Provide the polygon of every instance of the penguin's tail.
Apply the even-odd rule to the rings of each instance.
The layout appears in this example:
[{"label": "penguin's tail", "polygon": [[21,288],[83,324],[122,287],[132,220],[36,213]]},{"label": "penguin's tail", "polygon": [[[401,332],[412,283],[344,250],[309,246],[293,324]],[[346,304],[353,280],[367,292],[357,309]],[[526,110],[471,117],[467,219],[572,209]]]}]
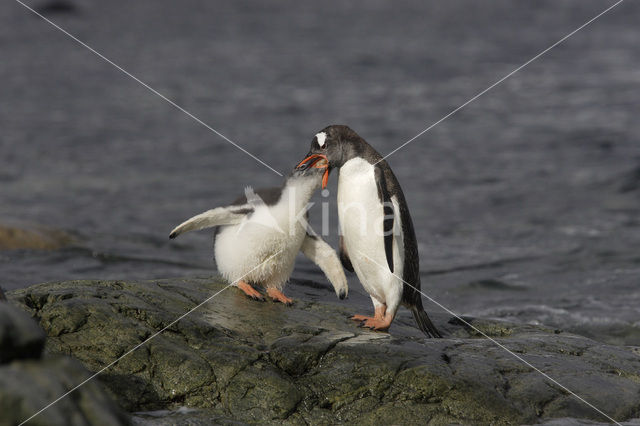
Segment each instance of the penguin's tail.
[{"label": "penguin's tail", "polygon": [[421,305],[421,304],[409,307],[417,324],[419,329],[428,337],[437,338],[441,338],[442,336],[439,331],[438,331]]}]

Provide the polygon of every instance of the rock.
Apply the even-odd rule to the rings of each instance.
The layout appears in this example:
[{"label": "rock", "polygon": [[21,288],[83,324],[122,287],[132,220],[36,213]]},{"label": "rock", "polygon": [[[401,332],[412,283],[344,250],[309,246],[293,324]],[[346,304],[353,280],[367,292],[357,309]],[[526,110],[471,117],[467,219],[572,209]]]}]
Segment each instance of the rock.
[{"label": "rock", "polygon": [[174,410],[160,410],[134,413],[132,417],[132,424],[140,426],[169,426],[180,425],[199,426],[222,425],[233,425],[235,426],[247,424],[225,416],[212,410],[202,410],[184,407]]},{"label": "rock", "polygon": [[[415,423],[520,424],[567,417],[602,420],[606,418],[462,322],[443,315],[432,315],[446,339],[425,339],[407,316],[401,316],[393,325],[391,334],[366,331],[348,319],[349,305],[298,300],[292,308],[270,302],[260,303],[248,300],[236,290],[212,279],[176,279],[147,282],[99,281],[77,281],[37,285],[10,293],[10,297],[37,318],[48,334],[46,351],[74,355],[91,371],[97,371],[123,355],[128,354],[99,377],[119,403],[131,412],[146,411],[133,419],[140,424],[148,424],[158,410],[169,410],[160,424],[193,420],[192,424],[223,423],[235,421],[286,424],[322,423],[403,424]],[[618,421],[631,418],[640,411],[640,357],[627,348],[604,345],[583,337],[542,327],[468,318],[472,325],[514,352]],[[175,320],[220,290],[220,294],[173,325]],[[128,355],[129,350],[164,328],[168,328]],[[178,411],[185,406],[197,409],[196,414]]]},{"label": "rock", "polygon": [[[0,425],[16,425],[25,420],[58,398],[70,389],[90,376],[89,372],[77,361],[67,357],[55,357],[42,360],[26,360],[0,366]],[[123,425],[129,423],[128,416],[120,410],[105,392],[98,381],[89,381],[71,395],[60,400],[29,421],[28,425]]]},{"label": "rock", "polygon": [[37,250],[56,250],[74,243],[74,238],[69,234],[60,230],[49,229],[42,227],[37,227],[30,229],[0,225],[0,250],[32,249]]},{"label": "rock", "polygon": [[45,334],[41,327],[22,310],[5,302],[0,302],[0,365],[16,359],[29,359],[40,358],[45,342]]},{"label": "rock", "polygon": [[[18,425],[88,378],[90,374],[79,362],[69,357],[57,355],[41,358],[43,346],[45,345],[45,333],[32,318],[21,309],[6,302],[0,302],[0,425]],[[124,425],[129,423],[129,417],[115,404],[97,381],[89,381],[69,396],[52,405],[41,414],[30,420],[29,425]]]}]

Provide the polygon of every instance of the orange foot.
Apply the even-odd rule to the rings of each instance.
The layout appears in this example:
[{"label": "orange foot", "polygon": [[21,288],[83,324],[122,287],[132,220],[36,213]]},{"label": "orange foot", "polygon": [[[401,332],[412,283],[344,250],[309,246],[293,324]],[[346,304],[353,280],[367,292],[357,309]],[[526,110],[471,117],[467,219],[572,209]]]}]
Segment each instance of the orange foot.
[{"label": "orange foot", "polygon": [[362,315],[354,315],[349,318],[354,321],[360,322],[368,320],[372,320],[375,318]]},{"label": "orange foot", "polygon": [[244,281],[239,281],[237,285],[237,287],[241,290],[250,298],[260,301],[264,301],[265,299],[262,295],[249,284]]},{"label": "orange foot", "polygon": [[355,315],[349,318],[352,320],[359,322],[365,322],[361,325],[366,326],[367,322],[383,320],[386,310],[386,305],[381,305],[375,309],[375,312],[373,317],[362,315]]},{"label": "orange foot", "polygon": [[293,299],[287,297],[279,290],[275,288],[267,288],[267,294],[271,297],[273,301],[278,302],[280,302],[290,307],[293,303]]},{"label": "orange foot", "polygon": [[377,331],[384,331],[388,330],[391,324],[393,318],[389,317],[384,317],[382,318],[375,318],[369,319],[364,322],[362,326],[365,327],[370,328]]}]

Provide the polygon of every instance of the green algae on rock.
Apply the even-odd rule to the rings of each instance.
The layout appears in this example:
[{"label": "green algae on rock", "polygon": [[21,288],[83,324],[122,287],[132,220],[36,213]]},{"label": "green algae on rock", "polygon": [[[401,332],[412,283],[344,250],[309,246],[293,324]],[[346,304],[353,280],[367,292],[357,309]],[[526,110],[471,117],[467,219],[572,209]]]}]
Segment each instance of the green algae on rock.
[{"label": "green algae on rock", "polygon": [[[396,423],[466,423],[521,424],[559,417],[605,420],[598,413],[460,321],[440,314],[433,316],[446,338],[426,340],[410,321],[399,318],[388,335],[359,328],[347,319],[349,305],[300,300],[293,307],[250,301],[233,289],[228,289],[133,352],[99,376],[116,400],[130,412],[175,409],[185,406],[200,409],[192,418],[232,419],[236,421],[287,424],[354,422],[365,424]],[[10,297],[37,318],[48,333],[47,352],[73,355],[93,372],[101,369],[226,286],[216,279],[176,279],[144,282],[112,281],[75,281],[37,285],[10,293]],[[639,415],[640,357],[627,348],[603,345],[590,339],[542,327],[471,318],[467,321],[619,421]]]}]

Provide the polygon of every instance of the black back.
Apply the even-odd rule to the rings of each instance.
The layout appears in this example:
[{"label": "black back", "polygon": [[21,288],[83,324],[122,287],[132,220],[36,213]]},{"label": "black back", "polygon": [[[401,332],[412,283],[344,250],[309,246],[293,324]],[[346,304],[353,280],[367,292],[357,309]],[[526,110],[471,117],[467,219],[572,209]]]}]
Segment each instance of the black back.
[{"label": "black back", "polygon": [[384,174],[388,193],[390,197],[396,196],[400,213],[400,217],[402,228],[404,253],[403,274],[402,279],[407,282],[403,284],[403,289],[402,302],[409,306],[421,306],[421,297],[418,291],[421,287],[419,268],[419,256],[415,232],[412,220],[404,194],[397,179],[385,160],[376,165],[381,168]]}]

